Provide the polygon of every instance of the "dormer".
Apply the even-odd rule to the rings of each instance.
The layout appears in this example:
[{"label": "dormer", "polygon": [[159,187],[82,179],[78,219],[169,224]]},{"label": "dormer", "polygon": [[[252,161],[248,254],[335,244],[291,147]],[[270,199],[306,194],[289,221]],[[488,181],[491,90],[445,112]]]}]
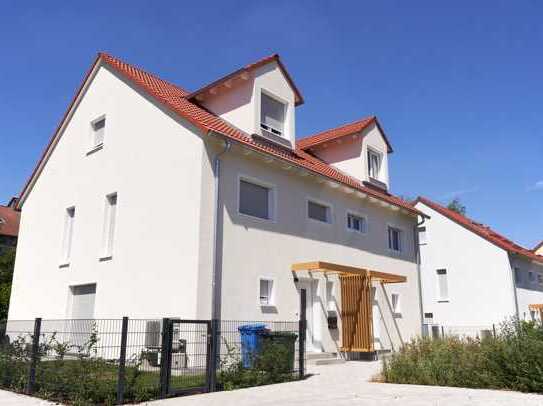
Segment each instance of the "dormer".
[{"label": "dormer", "polygon": [[188,97],[231,124],[251,135],[256,141],[269,142],[288,148],[293,148],[295,144],[295,108],[303,103],[303,99],[279,57],[275,54],[240,69],[192,93]]},{"label": "dormer", "polygon": [[325,131],[302,139],[297,142],[297,148],[309,153],[340,170],[346,174],[358,179],[368,186],[382,190],[387,191],[389,187],[388,154],[392,152],[391,146],[376,117],[369,117],[343,126]]}]

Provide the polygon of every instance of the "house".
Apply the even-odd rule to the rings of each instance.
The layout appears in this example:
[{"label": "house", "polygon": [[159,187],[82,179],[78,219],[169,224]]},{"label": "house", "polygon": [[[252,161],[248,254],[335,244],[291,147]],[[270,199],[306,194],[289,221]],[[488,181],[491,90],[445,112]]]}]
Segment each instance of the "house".
[{"label": "house", "polygon": [[1,254],[8,249],[15,249],[17,242],[19,227],[20,215],[19,211],[15,209],[17,202],[17,198],[12,198],[9,203],[5,206],[0,205],[0,254]]},{"label": "house", "polygon": [[296,140],[296,110],[305,100],[277,54],[243,67],[195,91],[189,91],[104,53],[99,53],[20,196],[21,230],[9,319],[54,318],[118,318],[124,315],[139,318],[177,317],[190,319],[299,320],[301,289],[307,292],[308,350],[351,354],[393,349],[421,332],[421,320],[416,235],[417,220],[422,213],[389,191],[388,156],[393,150],[377,118],[371,117]]},{"label": "house", "polygon": [[543,242],[542,240],[539,244],[534,247],[533,252],[539,255],[543,255]]},{"label": "house", "polygon": [[541,319],[540,310],[543,306],[543,257],[513,242],[485,225],[444,207],[426,198],[418,197],[415,206],[429,216],[419,230],[424,318],[429,327],[434,327],[434,333],[441,331],[473,335],[492,328],[508,318],[515,317],[526,320]]}]

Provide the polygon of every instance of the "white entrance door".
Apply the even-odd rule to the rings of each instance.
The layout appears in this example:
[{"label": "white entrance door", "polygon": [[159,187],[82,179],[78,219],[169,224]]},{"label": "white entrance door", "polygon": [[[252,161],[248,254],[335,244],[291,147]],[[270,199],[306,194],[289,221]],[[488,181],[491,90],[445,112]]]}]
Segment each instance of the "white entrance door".
[{"label": "white entrance door", "polygon": [[373,301],[372,312],[373,332],[374,340],[374,349],[377,350],[381,349],[380,333],[381,317],[381,313],[378,304],[376,296],[376,289],[374,286],[372,289],[372,297]]},{"label": "white entrance door", "polygon": [[306,293],[306,351],[311,352],[321,352],[321,338],[320,325],[318,321],[318,309],[316,309],[317,301],[317,295],[318,281],[310,279],[301,279],[299,283],[299,289],[305,289]]}]

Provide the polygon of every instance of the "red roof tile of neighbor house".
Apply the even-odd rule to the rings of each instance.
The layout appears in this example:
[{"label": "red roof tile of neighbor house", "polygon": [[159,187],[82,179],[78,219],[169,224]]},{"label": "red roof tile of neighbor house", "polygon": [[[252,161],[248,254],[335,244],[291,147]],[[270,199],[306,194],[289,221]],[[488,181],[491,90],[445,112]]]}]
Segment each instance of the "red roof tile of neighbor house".
[{"label": "red roof tile of neighbor house", "polygon": [[263,58],[253,63],[247,65],[211,83],[204,86],[188,95],[187,99],[193,99],[197,96],[245,72],[250,72],[271,62],[275,61],[278,65],[295,94],[295,105],[297,106],[302,105],[304,101],[300,91],[296,86],[283,63],[282,63],[278,54],[273,54]]},{"label": "red roof tile of neighbor house", "polygon": [[0,235],[10,236],[14,237],[18,236],[20,217],[20,212],[13,209],[13,208],[6,206],[0,206]]},{"label": "red roof tile of neighbor house", "polygon": [[532,260],[543,263],[543,256],[537,255],[532,251],[517,244],[491,229],[491,228],[481,223],[475,221],[461,214],[447,208],[437,203],[423,197],[418,197],[414,203],[420,202],[464,227],[485,239],[510,253],[520,255]]},{"label": "red roof tile of neighbor house", "polygon": [[[276,158],[320,175],[327,177],[331,180],[362,192],[369,196],[406,210],[414,214],[423,215],[409,203],[399,198],[384,192],[377,191],[364,186],[361,181],[345,174],[333,167],[299,149],[291,150],[255,141],[250,135],[242,131],[188,99],[191,94],[183,89],[105,53],[100,53],[91,70],[85,78],[84,83],[96,65],[101,61],[120,74],[120,75],[173,112],[205,132],[219,135],[253,150]],[[32,185],[32,180],[38,173],[40,167],[54,146],[56,135],[62,126],[61,122],[32,175],[22,192],[19,205],[23,204],[25,195]],[[63,120],[66,118],[78,95],[76,95]],[[84,88],[82,84],[78,93]],[[274,56],[272,60],[279,58]]]},{"label": "red roof tile of neighbor house", "polygon": [[393,152],[391,145],[388,140],[377,119],[374,115],[360,120],[318,133],[314,135],[305,137],[297,141],[297,148],[307,150],[317,146],[322,145],[331,141],[337,140],[343,137],[358,133],[367,128],[372,124],[376,124],[383,136],[388,148],[389,153]]}]

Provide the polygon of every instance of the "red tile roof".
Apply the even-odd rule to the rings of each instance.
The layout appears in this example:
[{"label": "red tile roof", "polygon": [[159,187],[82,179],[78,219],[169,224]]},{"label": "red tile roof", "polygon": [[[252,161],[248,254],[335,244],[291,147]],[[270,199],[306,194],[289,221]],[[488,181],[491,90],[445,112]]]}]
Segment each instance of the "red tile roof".
[{"label": "red tile roof", "polygon": [[263,58],[253,63],[247,65],[195,91],[190,94],[187,98],[193,100],[197,95],[201,94],[210,89],[217,86],[226,81],[240,75],[244,72],[250,72],[262,66],[275,61],[278,65],[288,82],[295,94],[295,105],[298,106],[304,103],[303,97],[285,67],[283,63],[282,63],[278,54],[273,54]]},{"label": "red tile roof", "polygon": [[318,133],[314,135],[305,137],[297,141],[297,147],[301,149],[306,150],[346,136],[358,133],[375,123],[378,127],[383,136],[388,148],[389,153],[393,151],[391,145],[388,140],[377,119],[374,115],[360,120]]},{"label": "red tile roof", "polygon": [[[217,134],[254,150],[274,157],[310,171],[316,174],[327,177],[331,180],[360,191],[370,196],[406,210],[414,214],[422,214],[409,203],[397,197],[371,189],[363,185],[361,181],[345,174],[331,166],[299,149],[292,151],[255,141],[250,135],[242,131],[188,99],[189,93],[185,90],[175,85],[165,81],[141,69],[135,67],[105,53],[100,53],[91,70],[101,61],[110,67],[120,75],[169,109],[205,132]],[[40,167],[54,146],[56,137],[55,133],[39,162],[31,177],[22,191],[20,205],[24,202],[25,197],[32,184],[32,180],[38,173]],[[67,117],[73,102],[64,117]],[[78,93],[82,92],[83,84]],[[62,122],[57,129],[61,128]],[[89,77],[90,71],[85,80]],[[78,98],[77,94],[74,101]]]},{"label": "red tile roof", "polygon": [[481,223],[475,221],[465,216],[423,197],[418,197],[415,203],[420,202],[424,204],[439,213],[445,216],[485,239],[510,253],[520,255],[532,260],[543,263],[543,256],[537,255],[532,251],[517,244],[491,229],[491,228]]},{"label": "red tile roof", "polygon": [[0,205],[0,235],[11,236],[18,236],[20,217],[20,212],[15,210],[10,207]]}]

